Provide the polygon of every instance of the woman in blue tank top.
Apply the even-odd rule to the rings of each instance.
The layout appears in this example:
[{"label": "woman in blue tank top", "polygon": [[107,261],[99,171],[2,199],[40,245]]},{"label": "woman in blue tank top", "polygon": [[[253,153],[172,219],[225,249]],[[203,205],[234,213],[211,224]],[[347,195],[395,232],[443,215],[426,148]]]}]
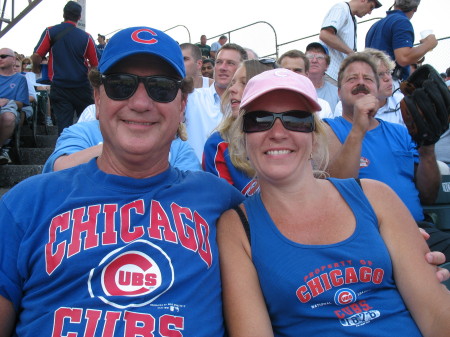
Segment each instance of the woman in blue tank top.
[{"label": "woman in blue tank top", "polygon": [[437,281],[433,267],[427,264],[423,257],[428,250],[410,213],[392,190],[381,182],[363,179],[360,183],[353,179],[322,179],[327,157],[324,126],[315,112],[320,109],[314,87],[307,78],[284,69],[275,69],[258,75],[251,79],[246,86],[241,103],[243,111],[233,126],[230,149],[232,159],[250,160],[260,185],[260,193],[246,199],[240,207],[225,213],[219,221],[218,230],[225,314],[230,336],[375,336],[448,336],[450,332],[450,292]]}]

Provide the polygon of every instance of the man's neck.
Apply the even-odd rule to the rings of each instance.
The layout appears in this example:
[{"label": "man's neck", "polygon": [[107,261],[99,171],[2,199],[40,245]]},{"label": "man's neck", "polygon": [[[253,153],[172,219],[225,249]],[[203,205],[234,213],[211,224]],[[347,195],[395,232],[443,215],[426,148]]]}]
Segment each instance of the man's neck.
[{"label": "man's neck", "polygon": [[379,98],[379,107],[378,109],[382,108],[387,102],[387,98],[381,99],[383,98]]},{"label": "man's neck", "polygon": [[226,89],[225,88],[221,88],[216,85],[216,83],[214,83],[215,89],[217,93],[220,96],[218,97],[222,97],[222,96]]},{"label": "man's neck", "polygon": [[200,75],[196,75],[198,76],[194,77],[194,87],[197,88],[202,88],[203,86],[203,77]]},{"label": "man's neck", "polygon": [[10,68],[11,67],[8,67],[4,68],[0,68],[0,75],[5,76],[10,76],[14,75],[14,71],[12,67]]},{"label": "man's neck", "polygon": [[323,75],[319,74],[313,74],[309,73],[308,77],[314,85],[315,88],[318,89],[323,87],[325,81],[324,80]]},{"label": "man's neck", "polygon": [[356,12],[358,4],[357,1],[353,0],[352,0],[348,2],[347,2],[350,8],[350,13],[351,11],[352,16],[354,16]]}]

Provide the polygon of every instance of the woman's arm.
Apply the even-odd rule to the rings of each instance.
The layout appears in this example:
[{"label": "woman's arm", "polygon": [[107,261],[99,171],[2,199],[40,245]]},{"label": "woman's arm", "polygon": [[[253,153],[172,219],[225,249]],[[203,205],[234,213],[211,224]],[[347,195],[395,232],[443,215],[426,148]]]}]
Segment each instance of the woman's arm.
[{"label": "woman's arm", "polygon": [[406,207],[392,190],[384,184],[376,181],[362,179],[362,184],[364,191],[372,205],[378,218],[381,233],[391,256],[396,284],[407,307],[424,336],[448,336],[450,329],[450,293],[437,279],[435,273],[435,267],[427,263],[423,256],[428,252],[428,247],[417,229],[417,225]]},{"label": "woman's arm", "polygon": [[11,302],[2,296],[0,294],[0,337],[11,337],[14,329],[15,321],[15,311]]},{"label": "woman's arm", "polygon": [[222,215],[218,222],[217,240],[218,240],[223,292],[224,313],[227,326],[230,337],[273,337],[273,333],[269,317],[263,295],[261,290],[257,273],[251,259],[251,251],[249,243],[242,224],[237,214],[234,210],[229,210]]},{"label": "woman's arm", "polygon": [[103,144],[100,144],[93,146],[80,151],[75,152],[71,154],[61,156],[56,159],[53,166],[53,171],[57,171],[69,168],[85,163],[89,162],[92,158],[100,156],[102,154],[102,150]]}]

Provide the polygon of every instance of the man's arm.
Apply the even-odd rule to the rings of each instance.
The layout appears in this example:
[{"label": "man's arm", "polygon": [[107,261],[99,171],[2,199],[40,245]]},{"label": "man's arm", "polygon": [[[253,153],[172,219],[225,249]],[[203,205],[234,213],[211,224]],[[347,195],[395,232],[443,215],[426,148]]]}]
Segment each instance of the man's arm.
[{"label": "man's arm", "polygon": [[89,60],[89,63],[90,67],[97,67],[99,62],[98,61],[98,57],[97,50],[93,39],[89,34],[88,43],[85,54],[85,58]]},{"label": "man's arm", "polygon": [[35,53],[34,52],[31,56],[32,64],[32,72],[36,74],[38,74],[41,72],[40,67],[41,61],[42,63],[42,58],[39,54]]},{"label": "man's arm", "polygon": [[422,146],[418,148],[419,156],[419,163],[416,167],[415,174],[415,185],[419,192],[419,197],[422,204],[433,204],[437,197],[439,189],[440,179],[440,172],[437,163],[434,149],[435,147],[433,144],[428,146]]},{"label": "man's arm", "polygon": [[320,32],[319,38],[327,45],[332,48],[337,50],[348,55],[354,52],[338,35],[337,37],[335,30],[331,27],[326,27],[328,28],[323,28]]},{"label": "man's arm", "polygon": [[438,43],[434,34],[431,34],[424,39],[420,40],[420,45],[413,47],[405,47],[399,48],[394,50],[395,57],[395,61],[401,66],[407,66],[411,64],[415,63],[419,60],[428,52],[437,46]]}]

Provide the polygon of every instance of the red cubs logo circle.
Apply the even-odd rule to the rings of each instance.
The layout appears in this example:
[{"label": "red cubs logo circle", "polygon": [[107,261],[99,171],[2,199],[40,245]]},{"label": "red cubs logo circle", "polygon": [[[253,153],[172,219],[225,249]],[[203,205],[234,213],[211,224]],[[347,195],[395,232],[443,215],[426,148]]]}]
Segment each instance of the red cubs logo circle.
[{"label": "red cubs logo circle", "polygon": [[347,305],[352,303],[356,301],[356,294],[353,290],[346,288],[342,288],[344,289],[339,289],[336,293],[334,297],[334,300],[337,305]]},{"label": "red cubs logo circle", "polygon": [[96,297],[105,303],[117,308],[138,307],[146,305],[152,302],[170,289],[174,282],[174,269],[169,255],[160,247],[151,242],[144,240],[137,240],[127,245],[119,248],[106,255],[95,268],[91,269],[88,282],[88,289],[91,297]]},{"label": "red cubs logo circle", "polygon": [[161,285],[161,273],[159,268],[155,262],[148,256],[140,252],[127,252],[118,257],[105,267],[102,277],[102,281],[105,293],[110,296],[132,296],[146,294],[150,293],[156,289]]},{"label": "red cubs logo circle", "polygon": [[139,43],[148,44],[154,44],[158,42],[159,41],[153,37],[156,37],[157,35],[155,32],[150,29],[146,28],[142,28],[137,30],[133,32],[131,36],[132,40]]}]

